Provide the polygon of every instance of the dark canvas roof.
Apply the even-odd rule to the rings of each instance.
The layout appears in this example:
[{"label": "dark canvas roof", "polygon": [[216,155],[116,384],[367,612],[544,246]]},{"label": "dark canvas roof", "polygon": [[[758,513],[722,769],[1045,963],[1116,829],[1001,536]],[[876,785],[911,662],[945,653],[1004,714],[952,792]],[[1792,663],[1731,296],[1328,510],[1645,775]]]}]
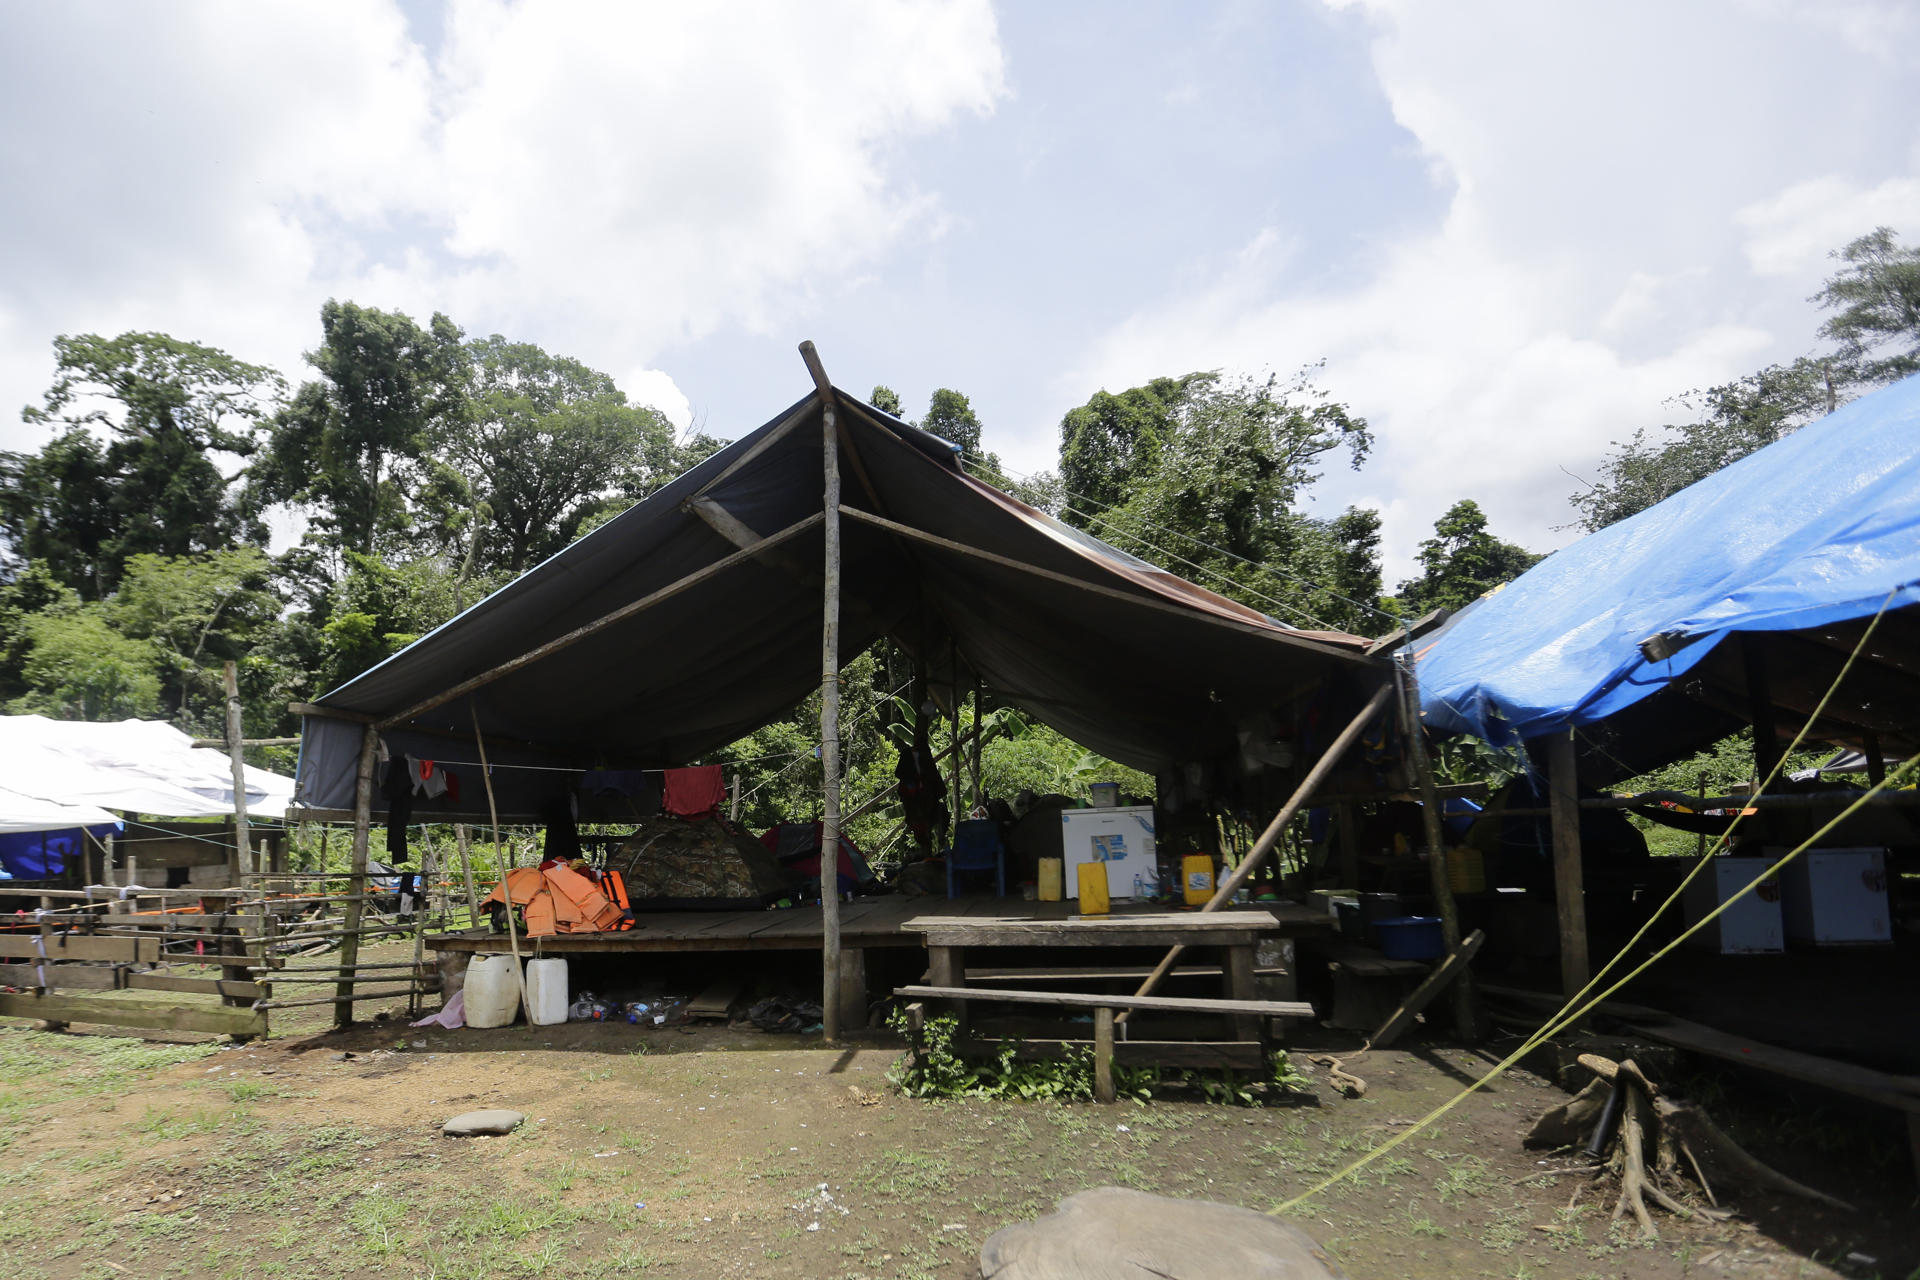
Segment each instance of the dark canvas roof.
[{"label": "dark canvas roof", "polygon": [[[820,684],[822,458],[820,400],[812,395],[374,669],[322,697],[320,706],[385,720],[556,638],[735,556],[736,562],[566,649],[393,726],[403,741],[462,740],[471,756],[473,714],[503,761],[655,767],[685,763],[783,714]],[[1284,713],[1312,695],[1355,709],[1387,670],[1355,636],[1294,630],[1067,527],[966,474],[947,443],[837,392],[843,486],[842,658],[889,634],[929,660],[938,687],[980,678],[1001,698],[1110,758],[1151,771],[1232,751],[1237,730],[1262,713]],[[321,718],[309,716],[300,798],[315,808],[351,807],[351,762],[342,792],[342,739],[316,744]],[[742,537],[802,529],[777,545],[746,556],[693,507],[696,500]]]}]

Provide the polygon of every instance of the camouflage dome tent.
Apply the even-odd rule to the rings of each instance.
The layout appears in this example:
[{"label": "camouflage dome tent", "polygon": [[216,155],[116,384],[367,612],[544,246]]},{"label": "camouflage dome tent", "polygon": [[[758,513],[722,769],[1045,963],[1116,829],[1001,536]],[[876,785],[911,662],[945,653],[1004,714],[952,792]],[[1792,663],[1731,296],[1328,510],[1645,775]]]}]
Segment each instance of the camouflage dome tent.
[{"label": "camouflage dome tent", "polygon": [[636,910],[732,910],[763,907],[799,891],[799,879],[781,867],[764,846],[746,833],[731,831],[720,821],[659,817],[641,821],[632,835],[607,855],[606,867],[623,875],[631,906]]}]

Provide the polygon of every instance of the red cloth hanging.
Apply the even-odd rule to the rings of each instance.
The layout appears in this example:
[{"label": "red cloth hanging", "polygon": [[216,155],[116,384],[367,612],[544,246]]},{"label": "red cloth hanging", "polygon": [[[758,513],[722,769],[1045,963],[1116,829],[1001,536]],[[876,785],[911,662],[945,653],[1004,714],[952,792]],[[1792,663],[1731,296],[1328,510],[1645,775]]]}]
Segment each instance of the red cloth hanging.
[{"label": "red cloth hanging", "polygon": [[665,770],[664,807],[669,814],[686,818],[709,816],[715,813],[727,796],[721,765],[712,765]]}]

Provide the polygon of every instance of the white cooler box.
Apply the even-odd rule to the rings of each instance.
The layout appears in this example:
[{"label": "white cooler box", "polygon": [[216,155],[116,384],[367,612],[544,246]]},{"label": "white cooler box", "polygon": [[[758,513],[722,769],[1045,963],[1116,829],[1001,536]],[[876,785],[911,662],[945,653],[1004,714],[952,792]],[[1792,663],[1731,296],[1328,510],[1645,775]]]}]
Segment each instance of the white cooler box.
[{"label": "white cooler box", "polygon": [[1061,810],[1064,865],[1065,895],[1072,900],[1078,897],[1078,866],[1092,861],[1106,864],[1109,898],[1117,900],[1134,898],[1134,876],[1156,877],[1157,869],[1153,808],[1149,806]]},{"label": "white cooler box", "polygon": [[1878,848],[1807,849],[1782,872],[1784,919],[1788,939],[1800,944],[1891,944],[1888,880],[1884,851]]},{"label": "white cooler box", "polygon": [[[1689,945],[1713,949],[1723,954],[1781,953],[1785,947],[1779,882],[1768,881],[1738,901],[1712,923],[1688,939]],[[1770,867],[1776,859],[1716,856],[1687,888],[1684,903],[1688,924],[1695,924]]]}]

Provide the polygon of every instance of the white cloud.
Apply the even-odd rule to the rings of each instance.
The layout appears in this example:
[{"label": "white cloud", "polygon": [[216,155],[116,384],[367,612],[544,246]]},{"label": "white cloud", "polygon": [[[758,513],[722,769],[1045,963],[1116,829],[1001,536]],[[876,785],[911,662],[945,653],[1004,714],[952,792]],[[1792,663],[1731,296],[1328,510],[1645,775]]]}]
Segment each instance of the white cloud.
[{"label": "white cloud", "polygon": [[[34,400],[48,382],[53,334],[153,328],[209,342],[300,376],[300,352],[317,340],[317,307],[330,295],[424,315],[441,309],[475,332],[503,331],[610,369],[647,369],[663,346],[733,324],[754,332],[779,325],[910,239],[938,234],[939,194],[900,184],[890,161],[901,142],[990,109],[1006,91],[996,25],[984,0],[899,4],[849,0],[828,6],[513,5],[477,0],[447,9],[440,47],[424,51],[392,2],[127,6],[82,3],[0,11],[0,44],[22,52],[0,83],[0,240],[14,251],[0,285],[0,405]],[[634,387],[685,415],[685,399],[664,375],[645,373]],[[0,447],[39,443],[37,433],[0,425]]]},{"label": "white cloud", "polygon": [[1472,496],[1488,509],[1496,532],[1539,550],[1566,542],[1574,513],[1565,500],[1612,442],[1664,420],[1666,398],[1810,348],[1819,319],[1800,288],[1775,281],[1881,221],[1920,236],[1920,180],[1908,108],[1920,86],[1910,60],[1863,61],[1850,42],[1871,26],[1864,6],[1842,25],[1782,6],[1562,6],[1495,2],[1445,7],[1385,0],[1366,4],[1380,89],[1449,200],[1440,221],[1373,249],[1356,284],[1304,286],[1291,260],[1314,261],[1311,244],[1284,258],[1267,247],[1289,242],[1288,227],[1268,227],[1218,279],[1140,309],[1097,340],[1058,388],[1121,387],[1179,368],[1288,368],[1325,355],[1327,387],[1374,423],[1380,444],[1362,476],[1329,473],[1324,498],[1339,504],[1382,492],[1389,579],[1410,573],[1413,547],[1452,500]]},{"label": "white cloud", "polygon": [[1827,175],[1798,183],[1740,210],[1735,219],[1746,232],[1744,251],[1755,273],[1763,276],[1822,277],[1831,266],[1828,253],[1881,224],[1912,228],[1920,221],[1920,177],[1891,178],[1869,187],[1837,175]]},{"label": "white cloud", "polygon": [[689,399],[668,373],[656,369],[642,368],[631,372],[618,382],[632,403],[654,407],[678,430],[683,431],[693,422],[693,412]]}]

